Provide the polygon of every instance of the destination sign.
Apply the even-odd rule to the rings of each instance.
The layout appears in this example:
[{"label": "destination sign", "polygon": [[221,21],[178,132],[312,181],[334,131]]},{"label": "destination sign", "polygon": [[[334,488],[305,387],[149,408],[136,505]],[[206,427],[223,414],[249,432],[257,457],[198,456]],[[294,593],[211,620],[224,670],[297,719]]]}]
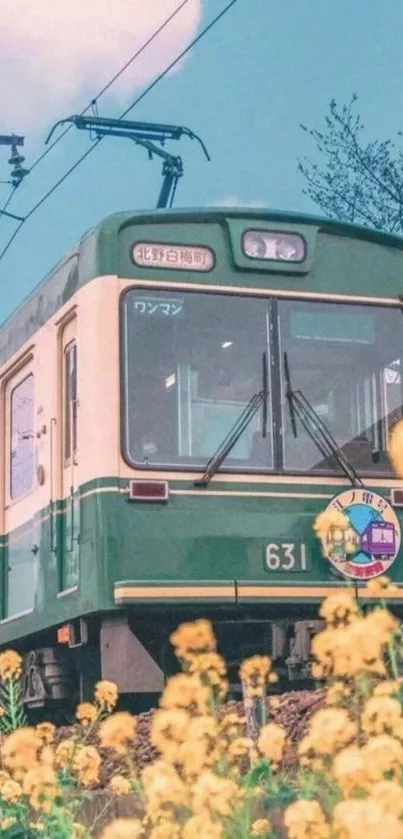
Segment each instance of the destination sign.
[{"label": "destination sign", "polygon": [[169,244],[140,242],[133,246],[132,253],[133,262],[141,267],[160,268],[175,270],[181,270],[205,272],[211,270],[214,266],[215,261],[213,251],[207,247],[199,246],[175,245]]}]

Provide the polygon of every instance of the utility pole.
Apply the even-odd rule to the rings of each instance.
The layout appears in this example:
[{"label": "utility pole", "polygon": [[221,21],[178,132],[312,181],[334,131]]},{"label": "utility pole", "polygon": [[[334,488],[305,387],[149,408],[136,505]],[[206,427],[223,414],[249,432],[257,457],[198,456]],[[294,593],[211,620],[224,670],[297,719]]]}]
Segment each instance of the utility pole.
[{"label": "utility pole", "polygon": [[[17,147],[24,145],[24,137],[14,134],[9,135],[0,135],[0,145],[9,146],[11,149],[11,156],[7,162],[12,166],[11,173],[11,183],[14,189],[18,187],[24,178],[30,171],[22,167],[25,157],[20,154]],[[18,221],[22,221],[22,218],[4,210],[0,210],[0,215],[3,215]]]}]

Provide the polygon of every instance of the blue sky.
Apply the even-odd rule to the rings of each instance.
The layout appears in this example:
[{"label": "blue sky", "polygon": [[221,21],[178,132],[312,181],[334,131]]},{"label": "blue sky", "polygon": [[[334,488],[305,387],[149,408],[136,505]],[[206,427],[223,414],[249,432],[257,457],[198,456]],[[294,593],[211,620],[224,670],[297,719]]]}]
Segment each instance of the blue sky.
[{"label": "blue sky", "polygon": [[[303,182],[296,170],[298,156],[314,155],[315,149],[299,127],[301,122],[320,128],[331,97],[346,102],[354,91],[359,95],[361,112],[369,137],[395,137],[403,126],[402,105],[403,52],[400,35],[403,30],[403,5],[394,0],[324,2],[315,0],[303,4],[292,0],[238,0],[237,4],[195,48],[177,72],[164,79],[131,114],[129,118],[186,124],[202,136],[213,159],[208,164],[195,144],[185,140],[170,147],[183,156],[185,173],[178,190],[175,206],[210,206],[233,198],[245,203],[257,202],[272,208],[315,212],[314,206],[302,193]],[[148,162],[146,154],[128,141],[107,139],[100,145],[22,229],[0,264],[0,321],[5,317],[88,228],[109,213],[124,209],[147,209],[154,206],[161,182],[159,161]],[[27,43],[27,31],[12,29],[18,15],[14,5],[9,9],[7,90],[0,119],[0,132],[13,130],[26,135],[26,167],[43,151],[43,141],[53,122],[84,107],[107,78],[126,60],[132,49],[123,15],[113,23],[117,47],[101,61],[88,63],[88,49],[83,40],[79,60],[59,38],[52,56],[45,38]],[[87,134],[73,129],[21,185],[9,209],[22,216],[90,144]],[[114,88],[98,102],[100,116],[117,116],[161,68],[164,57],[153,52],[141,78],[130,79],[115,93]],[[227,0],[189,0],[195,7],[167,45],[167,57],[175,55],[226,4]],[[178,3],[170,0],[99,0],[100,10],[129,4],[133,32],[141,30],[139,23],[147,8],[151,32]],[[83,32],[91,44],[96,0],[71,0],[70,25]],[[4,217],[0,219],[0,251],[16,226]],[[8,149],[0,148],[0,178],[8,178]],[[43,15],[52,14],[54,0],[35,0]],[[74,20],[75,8],[91,12],[84,21]],[[9,186],[0,186],[0,202],[7,198]],[[35,79],[26,61],[31,49]],[[99,57],[107,40],[96,44]],[[73,43],[66,30],[66,45]],[[107,26],[107,17],[102,17],[102,26]]]}]

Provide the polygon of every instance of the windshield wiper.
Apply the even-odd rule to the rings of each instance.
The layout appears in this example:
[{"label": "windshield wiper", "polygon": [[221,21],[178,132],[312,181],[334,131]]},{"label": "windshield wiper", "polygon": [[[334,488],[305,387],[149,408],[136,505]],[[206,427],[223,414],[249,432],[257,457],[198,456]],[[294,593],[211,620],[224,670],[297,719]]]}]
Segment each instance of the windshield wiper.
[{"label": "windshield wiper", "polygon": [[213,455],[207,463],[204,474],[200,478],[193,482],[196,487],[206,487],[236,444],[260,408],[263,407],[262,428],[262,436],[264,439],[267,435],[267,405],[269,393],[268,386],[268,369],[267,354],[265,351],[262,356],[262,390],[253,395],[232,427]]},{"label": "windshield wiper", "polygon": [[333,457],[353,486],[364,486],[362,481],[322,419],[303,393],[299,390],[292,390],[287,352],[284,352],[284,373],[286,385],[286,390],[285,394],[288,402],[291,427],[294,438],[298,437],[296,420],[298,419],[322,455],[326,459]]}]

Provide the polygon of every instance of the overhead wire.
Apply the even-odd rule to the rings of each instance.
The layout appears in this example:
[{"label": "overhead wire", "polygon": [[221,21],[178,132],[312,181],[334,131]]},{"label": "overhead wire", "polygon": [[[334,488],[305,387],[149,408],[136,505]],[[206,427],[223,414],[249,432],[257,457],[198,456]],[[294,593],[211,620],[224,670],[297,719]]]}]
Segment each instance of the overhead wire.
[{"label": "overhead wire", "polygon": [[[158,36],[191,0],[182,0],[169,16],[165,19],[143,43],[139,48],[101,89],[80,113],[80,116],[84,116],[123,74],[139,57]],[[38,157],[30,167],[29,172],[31,173],[64,138],[73,127],[70,123],[62,132]],[[4,205],[0,210],[0,217],[5,211],[7,207],[13,199],[16,191],[16,186],[11,191]]]},{"label": "overhead wire", "polygon": [[[240,0],[231,0],[227,4],[176,57],[145,89],[120,115],[117,119],[122,121],[151,91],[182,59],[230,10]],[[14,241],[22,227],[72,173],[95,149],[99,145],[103,138],[102,136],[96,138],[91,145],[69,168],[29,211],[19,223],[7,242],[0,254],[0,263]]]},{"label": "overhead wire", "polygon": [[[125,63],[91,100],[81,112],[79,116],[84,116],[90,108],[94,106],[98,101],[118,79],[139,57],[158,36],[191,0],[182,0],[173,11],[154,31],[150,37],[146,39],[140,47]],[[70,124],[63,131],[39,156],[30,167],[30,174],[45,158],[64,138],[74,125]],[[14,186],[0,210],[0,217],[5,214],[7,208],[13,199],[17,188]],[[11,245],[23,224],[29,213],[14,231],[7,244],[6,249]],[[65,174],[66,178],[75,167],[75,166]],[[41,205],[42,201],[37,204],[36,210]],[[59,184],[57,182],[55,189]],[[82,159],[86,158],[85,154]],[[0,259],[2,258],[3,254],[1,254]]]},{"label": "overhead wire", "polygon": [[[140,47],[92,99],[81,112],[79,116],[84,116],[90,109],[110,88],[120,77],[139,57],[158,36],[191,0],[182,0],[174,10]],[[70,123],[63,131],[45,150],[34,162],[30,168],[30,173],[34,170],[58,143],[63,139],[73,126]]]},{"label": "overhead wire", "polygon": [[0,217],[4,214],[11,201],[12,200],[17,188],[18,187],[14,186],[13,187],[8,196],[5,202],[1,208],[0,209]]}]

